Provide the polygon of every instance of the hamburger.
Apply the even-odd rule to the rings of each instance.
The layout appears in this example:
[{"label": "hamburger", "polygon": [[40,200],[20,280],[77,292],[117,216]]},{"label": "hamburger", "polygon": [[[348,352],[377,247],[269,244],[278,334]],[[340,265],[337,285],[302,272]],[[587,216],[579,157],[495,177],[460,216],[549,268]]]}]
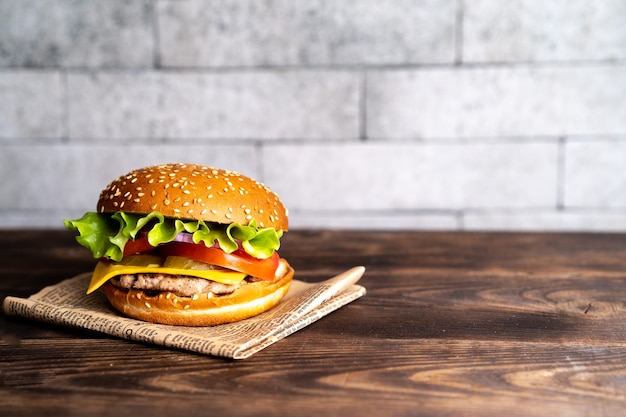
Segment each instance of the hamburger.
[{"label": "hamburger", "polygon": [[171,325],[208,326],[237,321],[257,315],[274,307],[287,294],[295,271],[278,254],[281,236],[288,230],[288,214],[278,196],[263,184],[236,172],[194,164],[171,163],[136,169],[114,180],[100,193],[96,212],[87,212],[79,219],[63,221],[66,227],[78,232],[76,241],[86,247],[98,261],[96,265],[86,292],[102,291],[113,308],[126,315],[140,320]]}]

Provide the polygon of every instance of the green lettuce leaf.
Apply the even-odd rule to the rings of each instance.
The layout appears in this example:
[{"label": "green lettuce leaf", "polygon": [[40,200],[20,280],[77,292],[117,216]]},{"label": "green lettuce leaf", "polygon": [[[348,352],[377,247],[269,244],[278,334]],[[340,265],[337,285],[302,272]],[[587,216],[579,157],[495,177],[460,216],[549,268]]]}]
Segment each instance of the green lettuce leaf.
[{"label": "green lettuce leaf", "polygon": [[127,242],[136,238],[139,231],[147,231],[147,240],[153,246],[173,241],[181,233],[189,233],[194,243],[203,243],[208,247],[212,246],[217,242],[221,249],[228,253],[235,251],[241,245],[245,252],[258,259],[266,259],[279,249],[282,232],[271,228],[259,229],[254,220],[247,225],[233,223],[226,225],[198,220],[187,220],[167,218],[158,212],[153,212],[146,215],[141,215],[122,212],[100,214],[93,212],[87,212],[79,219],[63,221],[66,228],[78,231],[77,242],[91,251],[94,258],[108,258],[118,262],[122,259],[124,248]]}]

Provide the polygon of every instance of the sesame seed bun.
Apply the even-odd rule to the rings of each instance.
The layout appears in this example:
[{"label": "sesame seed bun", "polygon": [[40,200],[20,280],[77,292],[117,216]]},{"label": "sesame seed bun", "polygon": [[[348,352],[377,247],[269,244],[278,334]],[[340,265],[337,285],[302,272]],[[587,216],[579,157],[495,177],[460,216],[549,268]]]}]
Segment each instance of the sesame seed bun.
[{"label": "sesame seed bun", "polygon": [[246,226],[253,218],[261,228],[272,227],[278,230],[288,231],[288,214],[279,197],[266,186],[250,178],[236,172],[194,164],[171,163],[136,169],[110,183],[101,193],[98,201],[97,210],[101,213],[123,211],[129,213],[146,214],[157,211],[168,217],[199,220],[228,224],[235,222]]},{"label": "sesame seed bun", "polygon": [[115,309],[130,317],[144,321],[172,325],[195,326],[211,326],[238,321],[255,316],[270,309],[279,303],[289,290],[295,271],[282,259],[281,275],[274,282],[264,281],[246,282],[231,294],[215,296],[211,293],[202,293],[189,297],[178,296],[170,292],[149,293],[141,290],[120,288],[109,282],[102,287],[104,294]]}]

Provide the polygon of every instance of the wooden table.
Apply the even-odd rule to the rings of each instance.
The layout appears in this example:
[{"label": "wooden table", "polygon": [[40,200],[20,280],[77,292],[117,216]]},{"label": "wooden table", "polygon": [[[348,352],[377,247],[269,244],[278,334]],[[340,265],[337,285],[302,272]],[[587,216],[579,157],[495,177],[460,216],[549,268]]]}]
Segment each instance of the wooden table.
[{"label": "wooden table", "polygon": [[[299,280],[319,281],[358,264],[368,268],[360,283],[367,287],[369,294],[244,361],[228,360],[131,342],[90,332],[52,326],[13,317],[0,316],[0,415],[196,416],[264,416],[275,415],[320,416],[420,415],[433,416],[626,416],[626,234],[546,234],[293,231],[286,234],[281,253],[296,269]],[[28,296],[43,287],[91,269],[94,262],[66,231],[1,231],[0,236],[0,296]]]}]

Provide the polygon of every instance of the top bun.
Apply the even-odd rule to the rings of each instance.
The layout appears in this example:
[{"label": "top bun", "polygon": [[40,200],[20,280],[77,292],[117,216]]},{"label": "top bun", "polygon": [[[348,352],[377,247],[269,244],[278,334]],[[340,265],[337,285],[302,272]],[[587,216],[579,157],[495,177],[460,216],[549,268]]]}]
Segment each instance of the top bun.
[{"label": "top bun", "polygon": [[201,165],[173,163],[136,169],[110,183],[101,193],[98,202],[97,210],[101,213],[123,211],[129,213],[147,214],[156,210],[168,217],[198,220],[228,224],[235,222],[246,226],[254,219],[259,228],[271,227],[283,231],[288,231],[288,220],[287,211],[277,195],[264,185],[239,173]]}]

